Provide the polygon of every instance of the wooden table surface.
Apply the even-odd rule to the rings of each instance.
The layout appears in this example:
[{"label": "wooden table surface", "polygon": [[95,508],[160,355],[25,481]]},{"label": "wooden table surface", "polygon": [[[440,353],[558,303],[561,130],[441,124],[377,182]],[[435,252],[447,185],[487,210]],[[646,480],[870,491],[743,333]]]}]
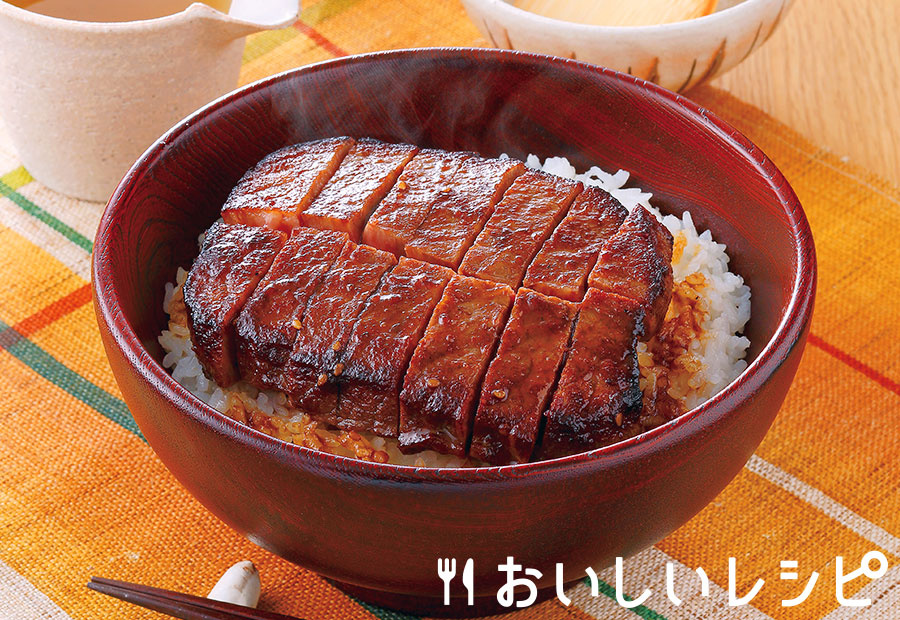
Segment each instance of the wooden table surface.
[{"label": "wooden table surface", "polygon": [[797,0],[788,15],[769,41],[740,65],[716,80],[713,84],[762,109],[818,144],[880,175],[895,185],[900,185],[900,12],[900,0]]}]

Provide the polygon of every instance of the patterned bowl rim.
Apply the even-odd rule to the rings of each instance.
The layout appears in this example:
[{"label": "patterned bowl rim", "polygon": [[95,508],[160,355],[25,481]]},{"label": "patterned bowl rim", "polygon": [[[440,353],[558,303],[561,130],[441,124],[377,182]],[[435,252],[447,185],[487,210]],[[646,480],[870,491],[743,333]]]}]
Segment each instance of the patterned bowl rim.
[{"label": "patterned bowl rim", "polygon": [[[627,26],[614,26],[579,23],[545,16],[520,8],[504,0],[461,0],[466,4],[478,5],[493,12],[502,19],[516,21],[521,24],[530,21],[535,26],[557,30],[563,29],[586,34],[609,35],[613,34],[632,35],[662,35],[690,29],[710,27],[728,21],[745,21],[755,13],[757,6],[772,0],[744,0],[727,8],[698,17],[679,21],[660,24]],[[780,0],[780,6],[772,28],[774,30],[787,9],[793,4],[795,0]]]}]

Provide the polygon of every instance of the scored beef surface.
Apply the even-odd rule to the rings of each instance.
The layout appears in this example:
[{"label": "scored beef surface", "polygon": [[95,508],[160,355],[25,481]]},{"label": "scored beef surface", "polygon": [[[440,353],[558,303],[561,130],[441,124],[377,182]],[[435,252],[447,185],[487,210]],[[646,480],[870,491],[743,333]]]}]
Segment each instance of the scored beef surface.
[{"label": "scored beef surface", "polygon": [[284,244],[286,234],[265,228],[217,223],[207,231],[201,251],[186,279],[183,290],[192,342],[200,362],[211,379],[224,388],[232,384],[240,378],[236,365],[233,321],[267,271]]},{"label": "scored beef surface", "polygon": [[590,286],[618,294],[638,302],[644,310],[646,317],[644,339],[648,339],[657,332],[664,318],[671,299],[673,284],[672,260],[673,240],[670,232],[651,214],[644,207],[637,205],[617,232],[603,246],[588,281]]},{"label": "scored beef surface", "polygon": [[472,153],[443,151],[432,149],[422,149],[405,167],[397,182],[380,204],[366,224],[362,242],[398,255],[403,255],[406,244],[412,241],[419,226],[427,216],[432,205],[442,193],[442,189],[449,186],[452,178],[465,160],[471,157]]},{"label": "scored beef surface", "polygon": [[616,199],[600,188],[588,187],[575,199],[566,216],[543,246],[529,266],[524,281],[524,286],[545,294],[572,301],[579,301],[583,299],[589,275],[605,242],[616,233],[628,213]]},{"label": "scored beef surface", "polygon": [[235,320],[238,368],[245,380],[260,387],[277,388],[282,369],[288,359],[309,299],[314,295],[322,279],[347,241],[347,235],[339,232],[297,228],[274,260],[265,277],[261,280]]},{"label": "scored beef surface", "polygon": [[330,422],[337,405],[337,387],[332,378],[353,327],[368,298],[375,293],[384,277],[398,262],[393,255],[370,247],[348,242],[324,278],[318,293],[309,303],[304,318],[299,327],[290,358],[282,376],[281,385],[294,405]]},{"label": "scored beef surface", "polygon": [[486,462],[499,465],[529,460],[535,448],[541,424],[541,417],[546,408],[567,349],[577,308],[576,304],[545,295],[523,288],[518,293],[498,349],[485,376],[474,424],[471,449],[472,456]]},{"label": "scored beef surface", "polygon": [[299,144],[273,153],[243,176],[221,209],[225,223],[213,224],[183,286],[193,346],[207,375],[225,388],[238,380],[286,393],[291,405],[324,424],[396,438],[404,453],[430,449],[498,464],[564,456],[618,441],[639,432],[642,401],[636,344],[651,337],[661,325],[672,295],[672,237],[656,218],[640,206],[629,213],[605,191],[528,169],[519,161],[344,137]]},{"label": "scored beef surface", "polygon": [[529,171],[517,178],[506,192],[472,246],[467,252],[460,266],[461,274],[503,283],[515,288],[519,288],[528,265],[565,214],[571,202],[582,189],[582,185],[541,172]]},{"label": "scored beef surface", "polygon": [[373,139],[362,139],[357,141],[343,160],[340,166],[310,205],[299,213],[300,225],[322,229],[345,231],[357,242],[361,239],[362,229],[373,210],[392,187],[406,164],[413,158],[418,149],[409,145],[387,144]]},{"label": "scored beef surface", "polygon": [[619,441],[633,435],[642,401],[636,345],[644,330],[644,310],[635,301],[596,289],[590,289],[581,305],[567,358],[551,403],[545,414],[546,424],[541,446],[541,458],[554,458],[573,454]]},{"label": "scored beef surface", "polygon": [[299,225],[300,215],[313,201],[334,173],[355,142],[352,138],[331,138],[287,147],[268,155],[242,177],[230,194],[222,209],[222,216],[226,223],[239,223],[280,229],[288,232]]},{"label": "scored beef surface", "polygon": [[396,267],[387,276],[378,292],[369,299],[353,329],[334,376],[339,385],[339,396],[337,409],[330,420],[337,426],[354,430],[368,430],[384,436],[397,437],[399,418],[399,391],[409,360],[452,273],[449,269],[402,257]]},{"label": "scored beef surface", "polygon": [[448,285],[411,360],[400,396],[401,410],[399,443],[401,450],[409,452],[429,448],[444,453],[465,456],[475,406],[478,400],[481,381],[513,301],[514,293],[507,285],[455,275]]},{"label": "scored beef surface", "polygon": [[524,172],[524,164],[515,160],[503,160],[472,157],[464,160],[447,185],[440,188],[438,196],[404,248],[405,255],[424,261],[456,269],[505,192],[517,177]]}]

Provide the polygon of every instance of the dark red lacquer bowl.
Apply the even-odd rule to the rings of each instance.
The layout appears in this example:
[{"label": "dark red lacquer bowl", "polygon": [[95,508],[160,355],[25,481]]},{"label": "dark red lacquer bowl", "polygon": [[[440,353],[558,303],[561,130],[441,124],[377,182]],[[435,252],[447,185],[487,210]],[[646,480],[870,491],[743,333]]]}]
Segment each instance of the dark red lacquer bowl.
[{"label": "dark red lacquer bowl", "polygon": [[[566,580],[583,577],[585,566],[602,566],[647,547],[676,529],[716,496],[744,465],[772,423],[798,367],[813,307],[816,273],[814,248],[808,224],[793,191],[769,159],[742,135],[690,101],[632,77],[568,60],[495,50],[430,49],[351,57],[298,69],[249,86],[207,106],[171,130],[145,153],[118,186],[102,219],[93,255],[95,305],[106,350],[124,398],[151,446],[180,482],[216,516],[260,545],[296,563],[351,586],[373,601],[423,610],[440,601],[443,589],[436,570],[438,557],[474,558],[476,594],[492,598],[505,577],[496,568],[509,556],[544,573],[540,586],[551,586],[556,562],[564,563]],[[165,372],[156,338],[165,325],[162,303],[165,283],[197,255],[197,236],[217,218],[220,205],[243,172],[272,150],[297,142],[344,133],[447,149],[471,149],[488,156],[565,155],[581,170],[591,165],[632,171],[634,183],[652,191],[664,211],[677,214],[689,208],[699,229],[708,228],[730,248],[731,265],[752,287],[753,314],[747,333],[752,342],[749,367],[740,378],[706,404],[661,427],[620,444],[564,459],[505,467],[429,470],[358,462],[283,443],[234,422],[195,399]]]}]

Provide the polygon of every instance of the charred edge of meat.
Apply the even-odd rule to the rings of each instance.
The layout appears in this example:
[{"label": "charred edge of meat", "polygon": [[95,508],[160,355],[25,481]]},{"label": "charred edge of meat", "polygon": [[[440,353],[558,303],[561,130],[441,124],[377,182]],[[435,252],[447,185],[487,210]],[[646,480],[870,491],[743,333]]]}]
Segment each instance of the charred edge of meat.
[{"label": "charred edge of meat", "polygon": [[[671,299],[674,280],[672,266],[673,237],[666,227],[641,205],[637,205],[616,233],[604,244],[595,267],[589,277],[589,285],[636,301],[645,308],[645,327],[641,340],[649,340],[662,324]],[[632,285],[637,280],[645,289],[638,294],[619,278],[631,278]],[[627,274],[621,272],[628,267],[633,270]],[[604,281],[611,272],[613,281]],[[642,251],[637,257],[630,252]],[[621,258],[623,252],[626,258]]]},{"label": "charred edge of meat", "polygon": [[[611,380],[615,380],[615,386],[603,400],[597,401],[593,388],[588,392],[577,389],[578,378],[569,376],[564,388],[568,391],[561,393],[563,402],[556,403],[556,397],[568,367],[585,335],[577,332],[584,310],[583,306],[573,330],[569,350],[548,409],[544,416],[545,422],[538,449],[538,458],[543,460],[576,454],[619,442],[641,432],[639,421],[643,398],[640,388],[640,370],[637,357],[637,342],[645,332],[645,311],[642,305],[623,296],[594,289],[593,296],[608,296],[610,302],[623,305],[621,315],[627,315],[633,326],[620,356],[601,358],[610,362],[611,367],[600,363],[591,374],[612,370],[614,375],[601,378],[603,383],[612,388]],[[553,440],[547,440],[552,426]],[[601,306],[606,312],[608,303]],[[590,344],[584,344],[588,349],[592,348]],[[624,372],[617,373],[617,368]]]},{"label": "charred edge of meat", "polygon": [[[253,227],[226,224],[217,222],[207,231],[201,251],[189,272],[183,288],[185,306],[193,348],[206,375],[222,387],[227,387],[240,379],[237,367],[233,321],[285,243],[284,233]],[[213,285],[222,280],[231,280],[231,274],[239,272],[245,285],[244,290],[237,292],[231,290],[223,283],[217,290]]]}]

